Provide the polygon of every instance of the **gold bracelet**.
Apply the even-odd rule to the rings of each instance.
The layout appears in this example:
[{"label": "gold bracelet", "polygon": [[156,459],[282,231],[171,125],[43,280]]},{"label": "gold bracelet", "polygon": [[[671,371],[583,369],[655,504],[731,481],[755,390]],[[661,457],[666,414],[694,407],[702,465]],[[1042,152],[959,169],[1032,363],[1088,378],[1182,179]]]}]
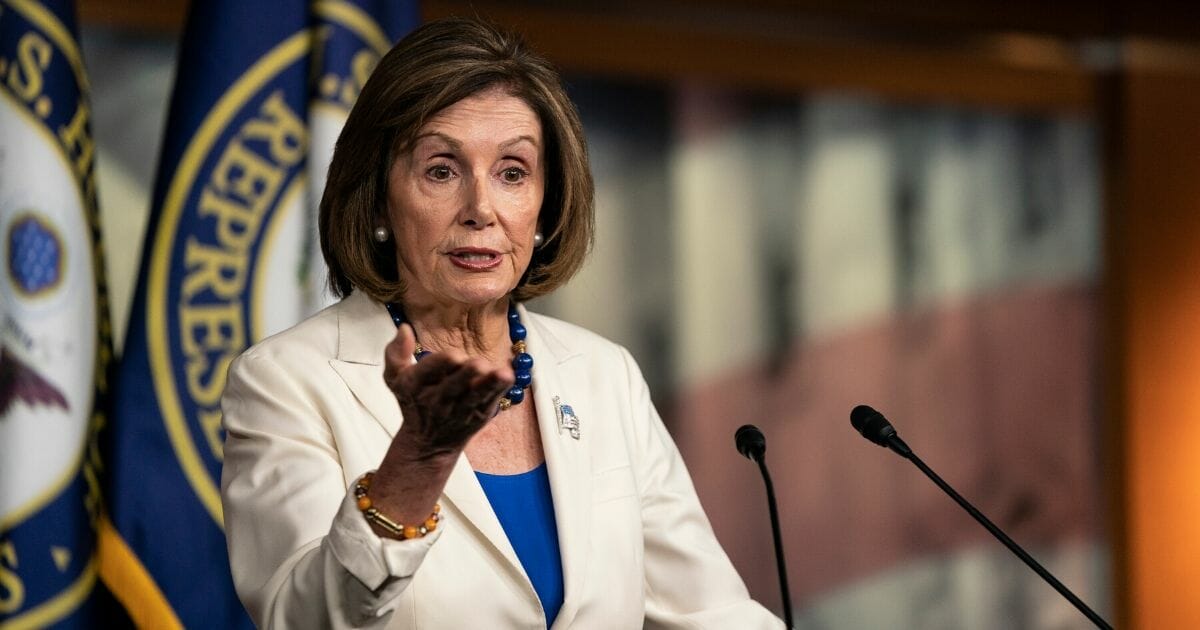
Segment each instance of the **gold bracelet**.
[{"label": "gold bracelet", "polygon": [[436,503],[430,516],[420,526],[404,525],[396,522],[384,515],[375,507],[367,493],[376,471],[370,471],[363,475],[355,484],[354,491],[357,506],[368,522],[377,525],[390,535],[402,540],[422,537],[436,529],[440,519],[440,505]]}]

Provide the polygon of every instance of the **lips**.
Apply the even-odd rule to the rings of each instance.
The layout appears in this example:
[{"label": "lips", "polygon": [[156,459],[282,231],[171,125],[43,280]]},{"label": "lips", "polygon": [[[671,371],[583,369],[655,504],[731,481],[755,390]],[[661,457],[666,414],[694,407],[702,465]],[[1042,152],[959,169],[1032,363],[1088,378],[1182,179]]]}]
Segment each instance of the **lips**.
[{"label": "lips", "polygon": [[493,250],[481,248],[458,248],[448,252],[447,254],[451,262],[456,266],[464,269],[481,271],[493,268],[500,264],[502,258],[500,252]]}]

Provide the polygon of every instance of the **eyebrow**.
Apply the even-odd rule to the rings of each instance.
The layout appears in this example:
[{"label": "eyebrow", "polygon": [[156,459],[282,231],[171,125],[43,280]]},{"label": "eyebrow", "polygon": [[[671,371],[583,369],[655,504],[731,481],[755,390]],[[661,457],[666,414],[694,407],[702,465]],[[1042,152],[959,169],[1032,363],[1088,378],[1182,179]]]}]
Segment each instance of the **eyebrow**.
[{"label": "eyebrow", "polygon": [[530,135],[526,134],[517,137],[500,144],[500,149],[507,149],[523,141],[528,142],[536,148],[540,148],[537,139]]},{"label": "eyebrow", "polygon": [[435,137],[433,138],[438,138],[450,145],[453,150],[461,150],[462,144],[457,140],[441,132],[426,132],[415,137],[413,140],[414,145],[426,138]]},{"label": "eyebrow", "polygon": [[[419,135],[413,140],[414,144],[425,138],[433,137],[440,139],[448,144],[453,149],[457,151],[462,149],[462,143],[456,139],[444,133],[435,131],[431,131]],[[536,138],[531,135],[524,134],[506,141],[500,144],[499,148],[503,150],[511,147],[523,141],[528,142],[536,148],[540,148]]]}]

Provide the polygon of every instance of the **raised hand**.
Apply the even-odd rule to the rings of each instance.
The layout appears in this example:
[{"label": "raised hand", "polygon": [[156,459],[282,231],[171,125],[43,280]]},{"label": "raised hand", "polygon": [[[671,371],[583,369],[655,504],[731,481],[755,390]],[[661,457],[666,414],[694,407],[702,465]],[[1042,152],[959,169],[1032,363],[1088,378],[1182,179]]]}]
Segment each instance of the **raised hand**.
[{"label": "raised hand", "polygon": [[458,351],[433,353],[414,364],[411,359],[416,343],[413,329],[406,323],[400,326],[395,337],[385,350],[384,381],[395,394],[405,421],[396,438],[408,441],[417,454],[433,457],[460,453],[470,438],[494,416],[498,400],[512,385],[515,379],[511,366],[495,368],[482,359],[473,359]]},{"label": "raised hand", "polygon": [[[386,515],[403,523],[421,522],[428,516],[467,442],[492,419],[499,399],[512,385],[515,378],[511,367],[494,368],[481,359],[472,359],[457,351],[430,354],[414,365],[412,358],[416,343],[413,329],[406,323],[400,326],[395,337],[385,349],[384,381],[395,395],[403,415],[403,424],[395,436],[371,485],[370,494],[375,505]],[[380,536],[388,534],[374,525]]]}]

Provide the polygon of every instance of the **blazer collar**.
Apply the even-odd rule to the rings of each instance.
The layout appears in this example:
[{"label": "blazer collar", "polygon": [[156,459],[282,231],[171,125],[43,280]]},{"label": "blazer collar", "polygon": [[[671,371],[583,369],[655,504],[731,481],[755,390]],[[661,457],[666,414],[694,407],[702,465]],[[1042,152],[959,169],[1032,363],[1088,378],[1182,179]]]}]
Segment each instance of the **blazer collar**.
[{"label": "blazer collar", "polygon": [[396,336],[396,328],[385,307],[360,291],[355,291],[338,305],[338,336],[337,359],[344,362],[377,366],[382,365],[385,346]]}]

